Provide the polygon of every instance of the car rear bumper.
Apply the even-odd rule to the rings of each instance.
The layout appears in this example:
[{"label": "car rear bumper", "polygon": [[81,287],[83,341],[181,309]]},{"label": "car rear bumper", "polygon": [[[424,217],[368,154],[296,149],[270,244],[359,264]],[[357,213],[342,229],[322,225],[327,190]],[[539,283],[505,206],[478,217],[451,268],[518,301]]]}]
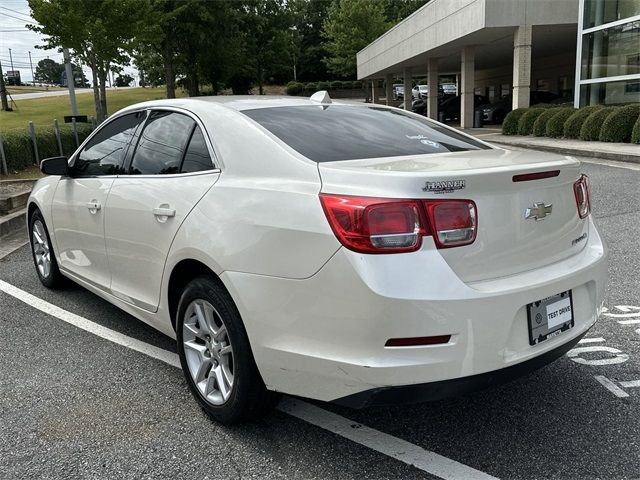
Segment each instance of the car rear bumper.
[{"label": "car rear bumper", "polygon": [[571,340],[543,354],[526,361],[498,370],[470,376],[420,384],[397,386],[380,387],[364,391],[334,400],[333,403],[352,408],[363,408],[371,406],[377,406],[418,403],[422,402],[435,401],[503,384],[537,370],[554,361],[572,349],[586,333],[585,332]]},{"label": "car rear bumper", "polygon": [[[453,393],[476,382],[476,375],[518,374],[517,365],[527,366],[547,363],[577,342],[595,322],[602,304],[606,279],[606,250],[597,231],[590,220],[588,241],[580,252],[564,260],[535,270],[497,279],[470,283],[463,283],[426,237],[422,250],[413,253],[394,255],[361,255],[342,248],[314,275],[302,281],[225,271],[221,277],[235,300],[244,321],[258,367],[268,388],[286,393],[328,401],[357,404],[386,402],[392,387],[403,387],[398,391],[417,392],[421,399],[433,397],[434,382],[445,382],[440,390]],[[575,324],[573,328],[534,346],[529,345],[526,304],[572,289]],[[412,347],[385,347],[388,338],[452,335],[448,343],[436,345]]]}]

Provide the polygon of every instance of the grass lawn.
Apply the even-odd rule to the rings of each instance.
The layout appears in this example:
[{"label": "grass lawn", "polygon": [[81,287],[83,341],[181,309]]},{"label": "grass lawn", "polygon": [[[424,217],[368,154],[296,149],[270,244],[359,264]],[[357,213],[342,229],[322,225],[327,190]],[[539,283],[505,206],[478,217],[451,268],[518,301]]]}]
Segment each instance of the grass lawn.
[{"label": "grass lawn", "polygon": [[67,89],[62,87],[42,86],[34,86],[28,85],[30,86],[8,86],[6,87],[9,94],[13,95],[15,94],[32,93],[37,92],[66,90]]},{"label": "grass lawn", "polygon": [[[28,129],[28,121],[33,121],[35,126],[51,126],[54,119],[58,119],[59,123],[63,124],[63,117],[70,114],[70,105],[67,95],[30,99],[16,100],[17,107],[11,112],[0,111],[0,132],[16,129]],[[130,89],[107,89],[107,106],[109,115],[126,106],[143,101],[165,98],[165,88],[132,88]],[[92,91],[85,93],[77,93],[76,97],[79,114],[95,118],[95,111]],[[177,90],[177,96],[184,96],[184,92]]]},{"label": "grass lawn", "polygon": [[0,172],[0,180],[8,180],[31,179],[35,179],[43,177],[44,175],[37,166],[33,166],[19,171],[9,171],[9,175],[2,175]]}]

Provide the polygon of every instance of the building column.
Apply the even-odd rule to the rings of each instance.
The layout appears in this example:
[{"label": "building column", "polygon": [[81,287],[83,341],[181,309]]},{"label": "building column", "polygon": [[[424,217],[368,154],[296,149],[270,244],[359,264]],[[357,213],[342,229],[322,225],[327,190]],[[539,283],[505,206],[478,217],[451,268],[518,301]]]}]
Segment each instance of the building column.
[{"label": "building column", "polygon": [[385,78],[385,89],[386,105],[391,105],[393,100],[393,75],[391,74],[387,74]]},{"label": "building column", "polygon": [[427,116],[432,119],[437,120],[438,118],[438,58],[430,58],[428,64],[427,85],[428,85],[427,108]]},{"label": "building column", "polygon": [[514,36],[513,75],[513,84],[512,109],[529,107],[530,103],[531,63],[532,25],[523,25],[516,28]]},{"label": "building column", "polygon": [[461,97],[460,108],[460,124],[461,128],[473,128],[474,102],[475,68],[475,52],[474,47],[463,47],[461,58],[461,75],[459,89]]},{"label": "building column", "polygon": [[404,98],[403,103],[405,111],[411,111],[412,103],[412,71],[410,67],[406,67],[403,72]]},{"label": "building column", "polygon": [[376,79],[372,79],[371,82],[371,94],[372,104],[376,104],[380,103],[379,99],[379,95],[378,80]]}]

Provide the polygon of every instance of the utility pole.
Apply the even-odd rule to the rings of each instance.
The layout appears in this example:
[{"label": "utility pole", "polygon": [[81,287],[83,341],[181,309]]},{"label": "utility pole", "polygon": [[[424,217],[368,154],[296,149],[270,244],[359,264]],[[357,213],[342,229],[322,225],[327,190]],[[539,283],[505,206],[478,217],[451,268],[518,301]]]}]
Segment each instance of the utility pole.
[{"label": "utility pole", "polygon": [[29,56],[30,65],[32,77],[32,83],[34,87],[35,85],[35,79],[34,75],[32,62],[31,55],[30,51],[28,52]]},{"label": "utility pole", "polygon": [[5,85],[3,72],[2,70],[1,61],[0,63],[0,97],[1,109],[4,111],[11,111],[8,104],[7,98],[7,94]]},{"label": "utility pole", "polygon": [[12,71],[15,71],[12,59],[12,49],[10,48],[8,49],[9,51],[10,60]]},{"label": "utility pole", "polygon": [[65,66],[69,96],[71,107],[71,112],[73,116],[77,116],[78,114],[75,93],[74,78],[68,49],[63,47],[63,54]]}]

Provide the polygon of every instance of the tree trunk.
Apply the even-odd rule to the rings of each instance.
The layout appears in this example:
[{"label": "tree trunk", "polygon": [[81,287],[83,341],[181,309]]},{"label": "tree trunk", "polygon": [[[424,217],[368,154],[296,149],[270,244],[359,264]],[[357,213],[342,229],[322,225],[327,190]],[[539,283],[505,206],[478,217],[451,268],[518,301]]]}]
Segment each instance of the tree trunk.
[{"label": "tree trunk", "polygon": [[175,76],[174,72],[171,45],[169,40],[165,38],[164,42],[164,51],[163,58],[165,70],[166,94],[166,98],[175,98]]},{"label": "tree trunk", "polygon": [[108,114],[107,108],[106,89],[106,84],[108,71],[104,69],[99,72],[100,88],[100,101],[102,112],[103,117],[101,121],[103,121],[107,118]]},{"label": "tree trunk", "polygon": [[91,67],[92,75],[92,81],[94,97],[94,103],[96,114],[96,120],[99,125],[103,121],[105,117],[102,111],[102,105],[100,101],[100,94],[96,71],[94,67]]}]

